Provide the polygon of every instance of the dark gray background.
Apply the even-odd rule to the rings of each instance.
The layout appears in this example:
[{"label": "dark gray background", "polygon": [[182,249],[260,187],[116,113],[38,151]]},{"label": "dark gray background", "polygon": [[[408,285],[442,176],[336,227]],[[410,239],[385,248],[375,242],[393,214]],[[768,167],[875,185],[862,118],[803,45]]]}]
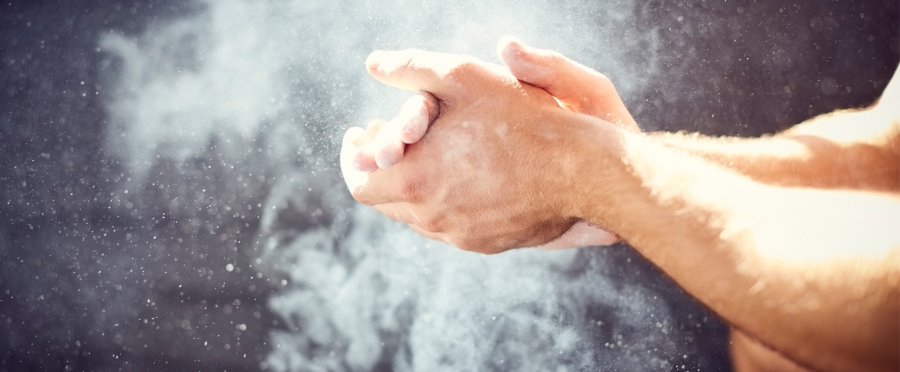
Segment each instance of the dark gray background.
[{"label": "dark gray background", "polygon": [[[111,122],[105,104],[113,93],[98,88],[118,65],[112,56],[97,51],[100,35],[111,30],[136,37],[153,23],[203,12],[205,3],[189,1],[144,1],[50,0],[0,3],[0,259],[0,371],[55,371],[258,370],[270,351],[269,332],[285,326],[266,306],[269,295],[278,290],[281,278],[267,270],[261,279],[252,265],[259,254],[260,209],[223,217],[222,209],[264,203],[277,172],[252,155],[226,165],[211,139],[209,150],[185,164],[158,161],[134,197],[111,198],[131,176],[126,166],[103,144]],[[635,28],[622,33],[641,32],[643,24],[658,28],[657,71],[647,89],[624,92],[625,101],[644,130],[697,131],[708,134],[752,136],[775,132],[823,112],[868,105],[879,96],[898,64],[900,19],[897,1],[814,2],[772,1],[647,1],[634,4]],[[709,317],[704,326],[674,339],[673,359],[679,343],[691,342],[694,353],[670,368],[680,370],[682,364],[705,370],[728,370],[724,326],[625,246],[583,253],[587,262],[604,259],[618,269],[602,274],[624,283],[645,286],[664,296],[682,329],[695,323],[689,319]],[[311,117],[308,131],[331,139],[314,145],[314,157],[294,162],[298,169],[318,169],[321,183],[340,186],[334,127],[346,128],[354,107],[303,112]],[[283,215],[278,218],[298,230],[340,224],[351,204],[345,194],[333,201],[326,195],[312,195],[309,202],[324,209],[319,215]],[[219,206],[187,213],[172,209],[169,201],[178,195],[215,199]],[[562,11],[589,23],[603,4],[558,5]],[[628,45],[621,54],[647,58],[641,45]],[[400,45],[402,41],[370,41],[360,49]],[[185,230],[190,218],[211,225]],[[222,271],[228,262],[245,269],[240,273]],[[584,312],[598,314],[611,311],[598,304]],[[376,369],[392,369],[387,356]],[[598,65],[582,56],[580,61],[602,70]],[[248,171],[258,175],[236,180]],[[247,155],[264,148],[247,147]],[[216,347],[204,344],[205,340],[217,340]],[[198,197],[195,189],[210,190]],[[363,55],[351,63],[361,66]],[[313,99],[300,94],[295,99]]]}]

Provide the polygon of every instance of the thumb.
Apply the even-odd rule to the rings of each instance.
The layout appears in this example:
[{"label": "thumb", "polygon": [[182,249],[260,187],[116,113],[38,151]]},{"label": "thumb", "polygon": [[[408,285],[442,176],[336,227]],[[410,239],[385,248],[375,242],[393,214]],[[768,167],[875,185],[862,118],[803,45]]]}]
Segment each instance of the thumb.
[{"label": "thumb", "polygon": [[497,47],[500,58],[518,80],[543,89],[553,96],[565,108],[575,112],[590,115],[616,124],[625,128],[637,130],[637,126],[621,100],[612,83],[606,76],[569,59],[554,51],[533,48],[510,36],[506,36],[500,40]]},{"label": "thumb", "polygon": [[367,57],[366,64],[368,72],[376,79],[388,85],[403,89],[418,91],[427,91],[439,99],[444,99],[453,94],[459,89],[455,84],[448,84],[445,78],[447,73],[468,60],[463,56],[425,51],[413,49],[398,51],[374,51]]}]

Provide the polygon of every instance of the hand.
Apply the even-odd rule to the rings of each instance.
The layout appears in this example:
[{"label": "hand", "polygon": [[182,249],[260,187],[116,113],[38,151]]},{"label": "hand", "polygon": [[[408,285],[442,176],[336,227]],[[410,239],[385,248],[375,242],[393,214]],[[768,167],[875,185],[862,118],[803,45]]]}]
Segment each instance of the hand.
[{"label": "hand", "polygon": [[342,170],[352,194],[359,201],[372,206],[387,216],[409,224],[424,235],[446,241],[463,249],[493,253],[516,247],[538,245],[557,237],[570,228],[577,219],[569,214],[574,174],[568,173],[576,162],[583,162],[573,150],[580,138],[579,131],[588,131],[584,124],[564,125],[566,112],[544,91],[519,82],[502,67],[462,56],[409,50],[401,52],[375,52],[367,60],[370,73],[383,82],[397,87],[431,92],[437,100],[440,114],[421,141],[407,146],[403,161],[391,167],[366,173],[355,168],[370,137],[362,128],[352,128],[347,132],[342,153]]},{"label": "hand", "polygon": [[[561,106],[571,111],[591,115],[617,124],[627,129],[639,131],[635,122],[628,112],[609,79],[593,70],[568,59],[556,52],[531,48],[511,37],[504,37],[498,44],[498,53],[513,75],[519,80],[541,88],[554,96]],[[420,138],[437,115],[433,96],[425,92],[409,99],[403,107],[400,114],[386,125],[384,132],[370,126],[368,131],[370,137],[378,137],[356,155],[355,163],[358,170],[368,172],[378,168],[387,168],[399,162],[403,155],[404,145],[413,143]],[[559,238],[538,248],[560,249],[594,245],[611,245],[621,240],[617,235],[585,222],[579,222]],[[399,139],[398,133],[412,134]]]},{"label": "hand", "polygon": [[[554,51],[532,48],[511,37],[507,36],[501,39],[497,47],[500,58],[514,76],[521,81],[543,89],[553,96],[562,107],[570,111],[593,116],[636,132],[640,130],[619,96],[612,83],[606,76],[569,59]],[[546,249],[559,249],[592,245],[611,245],[621,240],[617,235],[585,222],[579,222],[558,239],[540,247]]]},{"label": "hand", "polygon": [[[610,80],[604,75],[569,59],[554,51],[531,48],[512,37],[508,36],[501,39],[497,46],[498,54],[513,76],[518,80],[543,89],[553,96],[562,107],[570,111],[589,115],[615,124],[627,129],[639,132],[639,128],[622,101]],[[358,170],[368,172],[380,167],[387,168],[400,161],[406,144],[412,144],[422,137],[438,114],[435,98],[426,92],[421,92],[405,103],[398,116],[386,125],[384,133],[369,130],[370,136],[377,139],[360,152],[356,161]]]},{"label": "hand", "polygon": [[625,106],[612,83],[606,76],[569,59],[554,51],[531,48],[512,37],[508,36],[501,39],[497,47],[500,58],[518,80],[543,89],[555,98],[561,106],[571,111],[592,116],[612,123],[629,130],[639,132],[640,130]]}]

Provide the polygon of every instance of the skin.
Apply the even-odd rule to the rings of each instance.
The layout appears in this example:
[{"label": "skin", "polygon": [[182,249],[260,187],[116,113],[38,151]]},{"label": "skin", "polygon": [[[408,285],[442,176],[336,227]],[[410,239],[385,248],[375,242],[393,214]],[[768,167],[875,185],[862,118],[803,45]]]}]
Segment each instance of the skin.
[{"label": "skin", "polygon": [[755,140],[702,139],[691,136],[637,133],[614,89],[583,71],[590,70],[549,52],[533,53],[515,40],[501,41],[500,54],[508,69],[461,56],[415,51],[375,52],[366,63],[372,76],[394,87],[430,92],[439,104],[428,115],[435,118],[423,137],[404,146],[400,161],[367,172],[356,169],[381,148],[364,129],[349,129],[342,153],[342,169],[354,198],[432,238],[443,240],[467,250],[489,253],[550,242],[581,221],[616,233],[739,331],[732,334],[735,365],[739,370],[762,370],[790,365],[819,370],[850,371],[856,370],[895,371],[900,367],[900,238],[900,199],[897,194],[898,135],[897,82],[893,82],[877,105],[860,113],[818,118],[777,136]]},{"label": "skin", "polygon": [[[711,138],[694,135],[652,133],[650,137],[671,148],[702,157],[719,165],[741,173],[757,181],[782,186],[828,188],[845,188],[880,191],[897,191],[900,187],[900,169],[896,160],[900,157],[895,145],[898,144],[896,126],[891,126],[890,121],[878,117],[884,110],[840,111],[811,120],[773,137],[755,139]],[[500,43],[501,59],[519,79],[546,88],[565,98],[556,97],[565,107],[566,99],[583,107],[567,106],[584,113],[584,102],[604,101],[619,104],[618,98],[607,79],[596,78],[599,74],[552,52],[532,49],[513,40]],[[744,333],[733,328],[731,348],[736,371],[801,371],[806,369]],[[556,75],[533,80],[528,64],[538,65]],[[591,115],[601,119],[616,108],[595,108]],[[855,129],[847,132],[848,125]]]}]

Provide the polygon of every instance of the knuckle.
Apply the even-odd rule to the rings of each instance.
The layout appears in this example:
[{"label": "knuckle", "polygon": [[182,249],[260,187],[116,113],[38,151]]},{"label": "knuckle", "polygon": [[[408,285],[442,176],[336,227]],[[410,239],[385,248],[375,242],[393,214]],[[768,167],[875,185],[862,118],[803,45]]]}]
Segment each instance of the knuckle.
[{"label": "knuckle", "polygon": [[490,252],[485,250],[484,245],[477,241],[472,239],[461,239],[457,241],[456,240],[455,244],[458,248],[464,251],[482,253],[490,254]]},{"label": "knuckle", "polygon": [[484,67],[475,59],[471,57],[460,57],[460,58],[448,66],[446,68],[443,74],[445,78],[456,79],[462,79],[473,74],[479,73]]},{"label": "knuckle", "polygon": [[460,59],[457,63],[457,67],[464,70],[471,70],[480,67],[480,65],[477,60],[472,57],[465,56],[460,58]]},{"label": "knuckle", "polygon": [[611,80],[606,76],[600,73],[593,70],[589,70],[590,75],[593,80],[593,84],[599,88],[597,89],[603,90],[607,90],[613,86]]},{"label": "knuckle", "polygon": [[433,216],[429,216],[431,217],[423,218],[418,224],[419,228],[427,232],[432,233],[437,233],[442,232],[442,226],[443,224],[440,218]]},{"label": "knuckle", "polygon": [[416,179],[412,178],[402,178],[399,182],[398,189],[400,199],[412,203],[419,203],[423,201],[423,196],[422,185]]},{"label": "knuckle", "polygon": [[370,203],[370,199],[368,198],[363,194],[356,192],[351,192],[351,196],[358,202],[365,205],[372,205],[372,203]]},{"label": "knuckle", "polygon": [[366,191],[364,186],[359,186],[352,190],[351,191],[351,196],[358,202],[365,205],[374,205],[374,199],[371,194],[371,193]]},{"label": "knuckle", "polygon": [[374,136],[386,122],[385,120],[381,119],[374,119],[367,123],[366,129],[366,133],[371,137],[375,137]]},{"label": "knuckle", "polygon": [[377,166],[374,161],[373,155],[365,151],[357,150],[353,154],[349,159],[353,165],[360,171],[367,172],[373,171]]}]

